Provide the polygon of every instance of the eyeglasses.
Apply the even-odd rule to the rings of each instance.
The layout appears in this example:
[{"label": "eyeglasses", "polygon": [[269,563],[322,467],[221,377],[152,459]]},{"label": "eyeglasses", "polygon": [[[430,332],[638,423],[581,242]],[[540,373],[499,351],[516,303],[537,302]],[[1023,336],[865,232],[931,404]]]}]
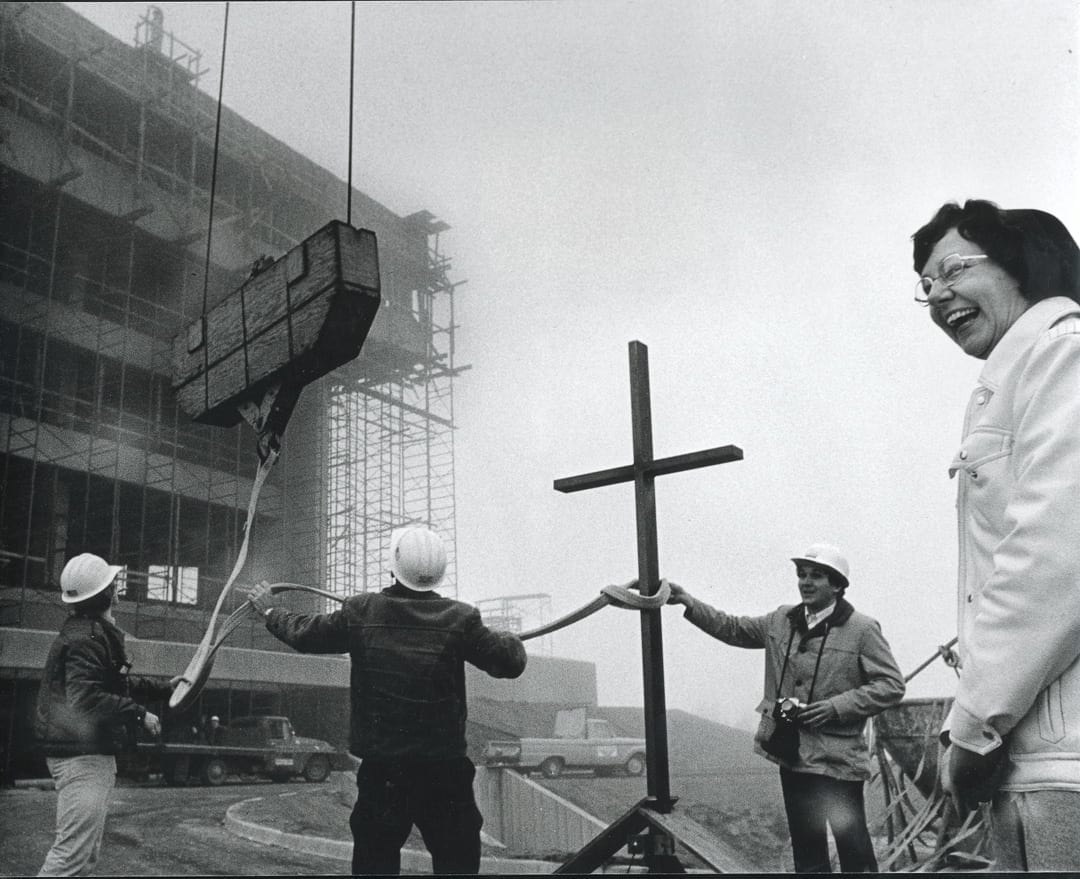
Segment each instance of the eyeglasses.
[{"label": "eyeglasses", "polygon": [[934,283],[939,282],[945,287],[951,289],[972,261],[988,259],[989,255],[981,254],[964,255],[952,254],[943,258],[939,263],[937,277],[924,276],[919,279],[916,285],[915,301],[924,307],[929,304],[929,299]]}]

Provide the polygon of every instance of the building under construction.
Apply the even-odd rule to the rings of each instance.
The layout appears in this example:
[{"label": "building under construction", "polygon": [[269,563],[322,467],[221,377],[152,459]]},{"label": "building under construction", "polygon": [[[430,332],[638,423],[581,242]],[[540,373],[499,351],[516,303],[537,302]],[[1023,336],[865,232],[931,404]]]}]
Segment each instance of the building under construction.
[{"label": "building under construction", "polygon": [[[257,463],[254,432],[242,425],[229,429],[192,423],[178,407],[171,385],[171,346],[175,335],[246,280],[256,259],[280,256],[329,221],[345,217],[346,183],[227,109],[198,87],[207,69],[200,53],[166,30],[160,11],[151,6],[138,21],[133,45],[117,40],[60,3],[4,3],[0,5],[0,666],[0,770],[13,772],[48,644],[63,618],[57,580],[67,558],[90,551],[128,569],[118,622],[135,639],[131,651],[141,672],[171,677],[185,667],[237,558]],[[454,284],[438,235],[448,227],[424,210],[403,217],[354,190],[351,222],[378,235],[382,303],[359,358],[305,388],[289,423],[280,460],[259,495],[244,578],[307,583],[341,594],[387,586],[385,559],[392,529],[409,523],[427,523],[445,537],[450,562],[442,594],[456,596],[453,387],[462,366],[454,361]],[[286,654],[257,622],[235,634],[196,710],[223,717],[268,710],[312,719],[300,732],[341,740],[346,729],[342,660]],[[579,701],[595,701],[595,678],[582,668]]]}]

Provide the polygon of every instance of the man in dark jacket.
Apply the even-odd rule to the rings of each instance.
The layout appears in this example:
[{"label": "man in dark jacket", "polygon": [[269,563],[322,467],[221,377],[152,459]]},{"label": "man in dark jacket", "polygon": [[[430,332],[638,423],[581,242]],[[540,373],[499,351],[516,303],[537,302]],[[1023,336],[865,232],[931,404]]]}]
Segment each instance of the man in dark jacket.
[{"label": "man in dark jacket", "polygon": [[483,821],[473,795],[474,766],[465,753],[466,701],[464,664],[468,662],[495,677],[516,678],[525,670],[526,655],[522,641],[511,633],[487,629],[475,607],[439,596],[433,592],[445,573],[446,553],[440,537],[426,528],[409,528],[394,533],[391,542],[392,585],[378,593],[365,593],[349,598],[340,611],[318,615],[297,614],[272,606],[269,585],[264,582],[248,591],[250,602],[265,615],[268,630],[298,652],[351,654],[351,752],[363,760],[357,774],[358,797],[350,820],[354,841],[352,871],[357,874],[397,874],[400,870],[400,850],[415,823],[432,857],[434,873],[478,873],[480,862],[480,831]]},{"label": "man in dark jacket", "polygon": [[56,836],[39,876],[86,875],[93,871],[99,855],[110,794],[116,780],[116,754],[133,742],[136,727],[141,725],[152,735],[160,734],[160,719],[128,695],[133,684],[148,691],[149,697],[167,699],[178,677],[166,685],[129,681],[124,633],[116,626],[112,615],[117,576],[124,567],[111,565],[99,557],[86,552],[71,559],[61,573],[62,601],[72,609],[50,649],[36,705],[35,733],[57,787]]},{"label": "man in dark jacket", "polygon": [[736,647],[765,649],[765,693],[757,711],[762,715],[754,749],[779,766],[796,872],[831,872],[827,832],[831,828],[843,872],[877,872],[877,863],[866,822],[863,786],[870,774],[868,746],[863,735],[866,719],[901,701],[905,691],[905,682],[877,621],[855,610],[843,596],[849,584],[849,563],[836,547],[818,542],[794,561],[801,601],[759,617],[731,616],[696,599],[673,582],[669,602],[685,605],[685,618],[713,637]]}]

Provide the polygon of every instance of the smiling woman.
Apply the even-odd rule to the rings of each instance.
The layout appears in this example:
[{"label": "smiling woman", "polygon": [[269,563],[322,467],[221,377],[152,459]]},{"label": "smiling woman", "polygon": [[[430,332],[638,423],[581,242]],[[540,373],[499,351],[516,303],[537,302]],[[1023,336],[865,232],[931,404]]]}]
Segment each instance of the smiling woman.
[{"label": "smiling woman", "polygon": [[985,360],[1008,329],[1032,303],[1061,294],[1080,301],[1077,280],[1080,275],[1076,245],[1066,228],[1055,216],[1038,210],[1001,210],[989,201],[969,200],[962,208],[953,202],[942,206],[931,221],[913,236],[915,270],[921,274],[916,287],[916,302],[930,307],[933,321],[970,355]]},{"label": "smiling woman", "polygon": [[1050,214],[1034,210],[1002,210],[987,201],[968,201],[963,207],[947,203],[914,237],[914,268],[920,275],[916,299],[929,306],[933,321],[969,355],[986,361],[965,415],[962,442],[949,471],[958,481],[960,564],[958,582],[960,674],[954,705],[943,727],[950,745],[940,765],[943,784],[962,812],[992,800],[991,827],[998,870],[1080,870],[1073,830],[1080,818],[1080,554],[1080,340],[1080,250],[1063,224]]}]

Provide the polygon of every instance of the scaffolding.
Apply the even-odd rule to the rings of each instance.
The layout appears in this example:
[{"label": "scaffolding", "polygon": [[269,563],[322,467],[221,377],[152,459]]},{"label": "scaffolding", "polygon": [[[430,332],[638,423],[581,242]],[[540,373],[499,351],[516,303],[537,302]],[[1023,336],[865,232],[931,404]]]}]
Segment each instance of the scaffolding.
[{"label": "scaffolding", "polygon": [[[191,424],[178,408],[170,386],[171,340],[202,312],[204,271],[212,303],[239,285],[256,257],[283,252],[340,212],[346,196],[344,183],[227,109],[223,110],[211,262],[205,260],[216,103],[198,87],[206,70],[201,54],[166,30],[155,6],[138,19],[133,46],[116,40],[59,3],[1,3],[0,16],[0,195],[0,504],[0,625],[48,627],[44,597],[55,589],[64,559],[77,551],[93,551],[127,567],[128,599],[136,602],[134,636],[197,641],[237,553],[256,463],[251,432]],[[448,227],[424,211],[402,218],[360,193],[354,193],[354,219],[379,235],[384,305],[361,358],[306,388],[285,436],[283,457],[260,497],[247,576],[295,580],[346,594],[384,586],[390,530],[406,523],[426,523],[444,535],[450,563],[442,593],[457,597],[453,426],[454,342],[453,285],[438,234]]]},{"label": "scaffolding", "polygon": [[[485,624],[493,628],[516,633],[520,633],[543,626],[549,622],[551,614],[551,597],[549,593],[531,593],[490,598],[477,601],[476,606],[480,613]],[[552,656],[552,644],[550,635],[545,635],[533,642],[533,646],[543,655]]]},{"label": "scaffolding", "polygon": [[412,316],[422,329],[427,348],[423,360],[411,370],[388,376],[378,370],[366,374],[357,365],[341,370],[344,380],[333,385],[330,396],[330,522],[331,534],[328,581],[339,595],[352,592],[356,583],[389,585],[387,560],[392,530],[409,525],[426,525],[441,535],[447,545],[448,564],[439,592],[457,597],[456,524],[454,471],[453,380],[464,369],[454,364],[453,284],[448,279],[449,260],[440,252],[438,235],[448,227],[424,211],[405,219],[431,237],[428,259],[431,270],[424,288],[412,291]]}]

